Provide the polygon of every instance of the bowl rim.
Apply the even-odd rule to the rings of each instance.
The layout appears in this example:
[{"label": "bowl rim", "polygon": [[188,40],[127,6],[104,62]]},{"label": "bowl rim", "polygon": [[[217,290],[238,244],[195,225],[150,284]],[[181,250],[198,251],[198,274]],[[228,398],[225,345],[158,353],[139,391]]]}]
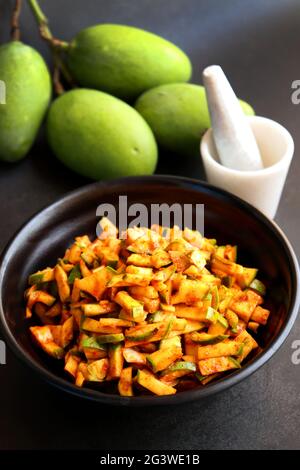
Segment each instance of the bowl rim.
[{"label": "bowl rim", "polygon": [[198,387],[194,389],[167,396],[155,396],[123,397],[88,388],[78,388],[66,378],[60,377],[36,361],[19,345],[6,320],[5,316],[2,296],[0,296],[0,327],[8,346],[21,362],[26,364],[47,382],[59,389],[79,398],[83,398],[103,404],[138,407],[147,406],[174,405],[192,401],[212,395],[233,386],[252,374],[267,362],[279,349],[287,338],[297,317],[300,300],[299,284],[300,274],[298,261],[290,242],[279,226],[250,204],[227,191],[214,186],[207,182],[191,178],[169,175],[153,175],[151,176],[134,176],[105,181],[100,181],[88,184],[67,193],[57,199],[34,214],[12,235],[1,254],[0,259],[0,295],[2,291],[5,272],[10,259],[10,253],[18,243],[18,239],[27,228],[38,218],[46,215],[62,204],[66,204],[79,197],[83,197],[91,192],[123,184],[144,184],[153,182],[162,183],[172,183],[192,187],[192,189],[203,188],[213,194],[217,192],[219,196],[236,203],[239,208],[245,210],[269,228],[284,246],[290,264],[292,281],[296,288],[292,293],[291,305],[287,317],[286,323],[282,329],[266,348],[256,357],[240,369],[202,388]]}]

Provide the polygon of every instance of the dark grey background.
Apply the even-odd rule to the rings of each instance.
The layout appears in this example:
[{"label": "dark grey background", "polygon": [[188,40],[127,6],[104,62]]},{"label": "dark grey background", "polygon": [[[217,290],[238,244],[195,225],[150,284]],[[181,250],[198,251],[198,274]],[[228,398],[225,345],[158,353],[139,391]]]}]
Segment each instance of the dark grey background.
[{"label": "dark grey background", "polygon": [[[231,449],[300,448],[300,367],[291,363],[292,342],[300,337],[300,317],[290,336],[280,351],[268,364],[247,380],[222,394],[203,401],[178,407],[138,410],[116,409],[79,401],[54,390],[42,382],[7,352],[7,365],[0,367],[0,449],[70,448],[77,449]],[[290,98],[292,81],[300,78],[300,2],[295,0],[52,0],[40,1],[49,17],[54,34],[61,38],[70,39],[80,28],[99,22],[116,22],[134,25],[157,33],[177,43],[191,56],[194,67],[193,82],[200,82],[201,70],[208,64],[217,63],[223,66],[239,96],[249,101],[255,108],[257,113],[277,120],[287,127],[295,137],[296,151],[276,220],[289,237],[298,255],[300,251],[299,191],[300,166],[298,153],[300,116],[300,106],[293,105]],[[38,210],[66,192],[88,182],[63,168],[51,155],[41,138],[27,159],[16,165],[0,164],[0,250],[25,220]],[[171,173],[203,178],[199,160],[189,161],[162,155],[158,172]],[[23,40],[33,45],[48,57],[47,49],[40,39],[28,8],[24,8],[22,19]],[[8,18],[12,1],[0,0],[0,41],[6,41],[8,37]]]}]

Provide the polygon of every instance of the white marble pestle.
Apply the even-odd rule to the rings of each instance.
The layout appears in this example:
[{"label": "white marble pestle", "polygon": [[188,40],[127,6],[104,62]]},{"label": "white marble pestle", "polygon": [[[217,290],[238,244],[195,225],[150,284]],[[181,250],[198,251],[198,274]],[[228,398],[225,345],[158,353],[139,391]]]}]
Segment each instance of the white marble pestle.
[{"label": "white marble pestle", "polygon": [[294,151],[294,144],[292,136],[285,128],[275,121],[259,116],[245,116],[237,99],[221,68],[217,66],[212,66],[204,69],[203,76],[212,125],[203,136],[200,145],[203,164],[209,182],[234,194],[245,200],[260,210],[271,219],[275,216]]},{"label": "white marble pestle", "polygon": [[221,164],[228,168],[243,171],[253,171],[263,169],[263,164],[259,149],[254,135],[247,118],[244,113],[234,92],[221,67],[216,65],[212,65],[204,69],[203,74],[203,78],[211,120],[213,137],[216,148]]}]

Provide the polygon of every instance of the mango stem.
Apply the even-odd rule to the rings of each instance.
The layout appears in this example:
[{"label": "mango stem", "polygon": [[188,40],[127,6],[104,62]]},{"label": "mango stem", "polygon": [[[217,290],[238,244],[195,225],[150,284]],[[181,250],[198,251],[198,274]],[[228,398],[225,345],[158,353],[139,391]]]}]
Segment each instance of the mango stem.
[{"label": "mango stem", "polygon": [[48,19],[43,12],[37,0],[28,0],[29,4],[39,26],[41,36],[53,46],[53,47],[65,50],[69,48],[69,43],[65,41],[55,38],[52,33],[49,27],[49,23]]},{"label": "mango stem", "polygon": [[21,34],[20,31],[20,17],[22,6],[22,0],[16,0],[14,9],[13,10],[11,21],[11,39],[14,41],[20,41]]},{"label": "mango stem", "polygon": [[69,47],[69,43],[65,41],[55,38],[52,33],[49,27],[49,23],[48,19],[43,12],[37,0],[28,0],[29,5],[38,24],[41,37],[48,43],[52,51],[54,63],[54,69],[53,80],[55,89],[58,94],[61,94],[64,90],[59,78],[61,74],[71,87],[75,87],[74,81],[64,61],[60,56],[60,52],[66,51]]},{"label": "mango stem", "polygon": [[56,50],[56,52],[54,54],[54,61],[53,80],[53,84],[55,92],[58,96],[62,95],[65,91],[65,90],[61,82],[61,72],[59,64],[59,57]]}]

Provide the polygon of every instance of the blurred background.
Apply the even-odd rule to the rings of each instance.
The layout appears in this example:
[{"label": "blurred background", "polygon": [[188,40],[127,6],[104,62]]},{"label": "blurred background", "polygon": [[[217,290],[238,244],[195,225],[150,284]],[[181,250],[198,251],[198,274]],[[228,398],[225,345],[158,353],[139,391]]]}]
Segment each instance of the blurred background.
[{"label": "blurred background", "polygon": [[[291,344],[294,339],[300,338],[299,320],[285,345],[270,363],[246,381],[226,392],[203,402],[184,405],[177,409],[133,410],[104,409],[98,405],[78,402],[47,387],[8,354],[8,365],[0,367],[1,426],[0,448],[133,448],[137,449],[268,448],[300,448],[299,436],[296,432],[300,424],[299,387],[299,368],[291,363]],[[178,45],[190,56],[193,64],[193,83],[201,83],[201,73],[204,67],[211,64],[218,64],[222,66],[238,96],[251,104],[258,115],[270,117],[287,127],[295,139],[296,151],[276,219],[290,239],[298,255],[300,250],[299,191],[300,167],[298,149],[299,145],[300,105],[291,104],[291,83],[300,78],[300,4],[299,0],[125,0],[39,0],[50,21],[53,34],[59,38],[69,40],[83,27],[102,22],[108,22],[132,25],[149,30],[166,38]],[[51,154],[45,143],[42,131],[40,138],[28,157],[17,165],[0,164],[0,203],[1,219],[0,250],[4,247],[11,235],[34,213],[63,194],[89,181],[64,168]],[[200,158],[192,160],[161,154],[157,173],[170,173],[204,179]],[[51,64],[48,48],[39,37],[37,27],[25,2],[22,18],[22,40],[37,48]],[[14,0],[0,0],[0,42],[6,42],[9,37],[9,20]]]}]

